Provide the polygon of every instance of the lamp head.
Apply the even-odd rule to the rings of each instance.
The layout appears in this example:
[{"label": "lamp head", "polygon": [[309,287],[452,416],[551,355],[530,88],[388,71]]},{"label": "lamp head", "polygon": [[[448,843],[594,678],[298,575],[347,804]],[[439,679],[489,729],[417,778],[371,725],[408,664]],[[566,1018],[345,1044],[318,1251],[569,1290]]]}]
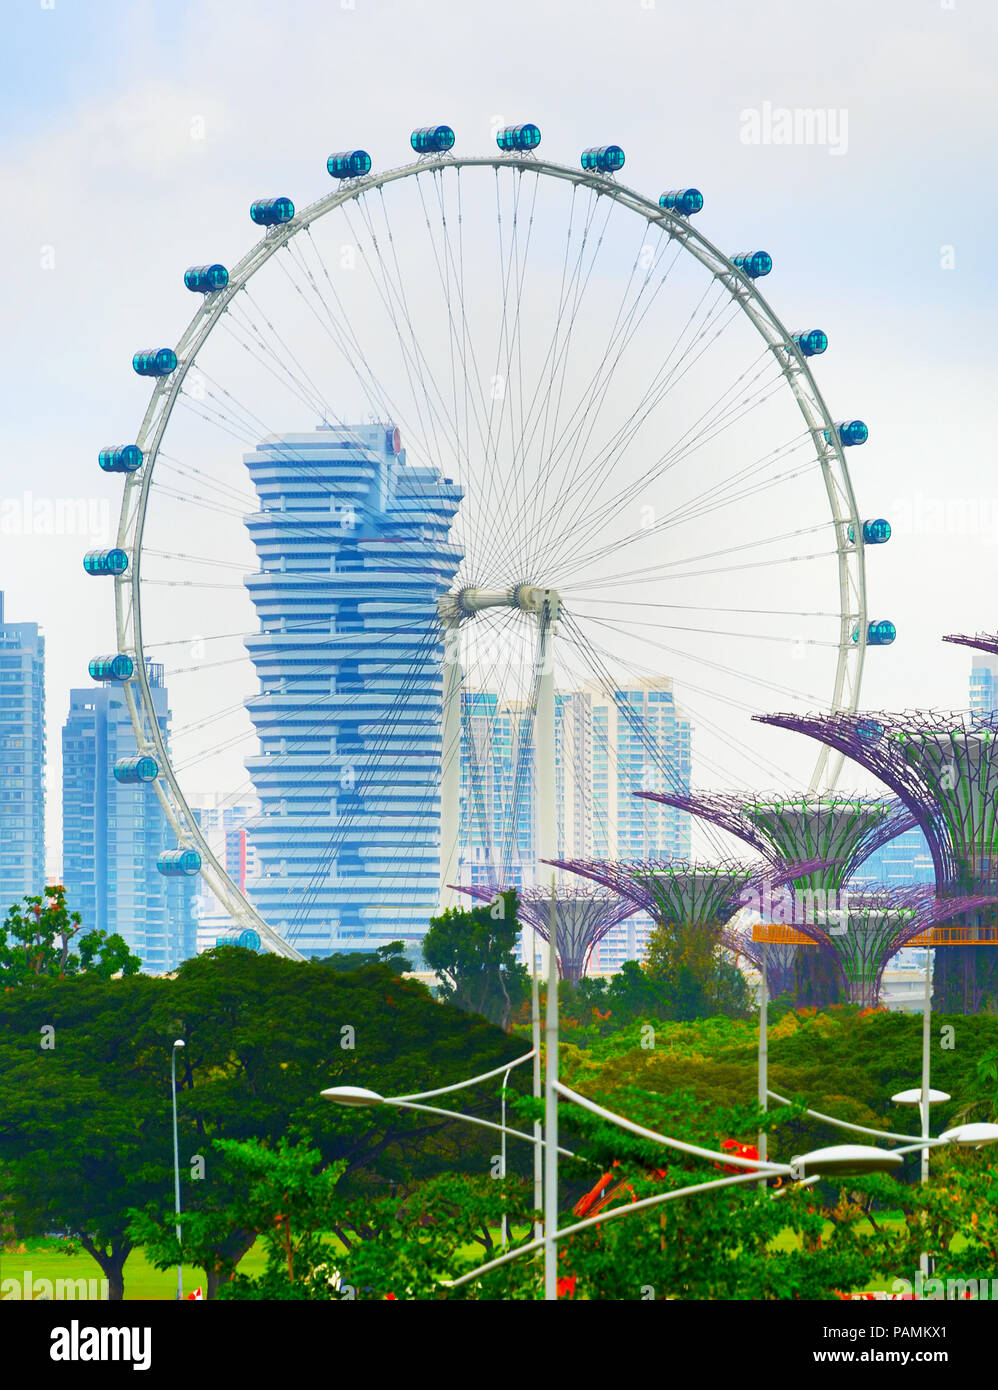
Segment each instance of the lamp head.
[{"label": "lamp head", "polygon": [[[913,1088],[898,1093],[892,1096],[891,1099],[894,1103],[916,1105],[921,1104],[922,1096],[921,1088]],[[951,1095],[940,1090],[929,1089],[928,1094],[929,1104],[950,1101]]]},{"label": "lamp head", "polygon": [[326,1089],[321,1092],[323,1098],[343,1105],[359,1107],[379,1105],[384,1103],[384,1098],[378,1093],[369,1089],[350,1086],[340,1086]]},{"label": "lamp head", "polygon": [[939,1136],[942,1141],[959,1146],[979,1148],[998,1142],[998,1124],[988,1123],[971,1123],[955,1127],[944,1132]]},{"label": "lamp head", "polygon": [[843,1144],[815,1150],[791,1160],[792,1177],[799,1181],[810,1177],[833,1176],[860,1176],[872,1173],[894,1171],[903,1166],[903,1156],[867,1145]]}]

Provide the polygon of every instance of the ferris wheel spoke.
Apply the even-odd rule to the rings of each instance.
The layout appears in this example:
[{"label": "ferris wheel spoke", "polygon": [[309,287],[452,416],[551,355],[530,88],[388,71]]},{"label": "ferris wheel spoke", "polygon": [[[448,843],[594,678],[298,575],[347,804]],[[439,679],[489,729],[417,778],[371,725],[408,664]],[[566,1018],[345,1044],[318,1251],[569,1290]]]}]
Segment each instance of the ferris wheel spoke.
[{"label": "ferris wheel spoke", "polygon": [[[734,753],[744,754],[744,748],[729,735],[725,727],[709,719],[701,707],[697,713],[697,722],[709,727],[714,736]],[[751,753],[750,759],[758,770],[768,777],[775,772],[777,783],[793,785],[796,780],[790,772],[771,761]],[[750,707],[744,703],[722,695],[715,691],[692,684],[688,679],[684,679],[684,688],[706,696],[719,704],[736,709],[743,713],[750,713]],[[602,658],[616,659],[613,654],[600,647],[579,630],[578,635],[582,645],[591,651],[591,658],[597,665]],[[729,780],[727,770],[701,756],[705,769],[710,768],[721,786]],[[638,669],[628,662],[628,667],[633,671]]]},{"label": "ferris wheel spoke", "polygon": [[[740,377],[699,420],[689,427],[643,476],[603,503],[602,511],[594,517],[590,514],[589,522],[592,529],[596,529],[605,518],[620,510],[654,482],[676,467],[683,459],[712,441],[722,429],[709,430],[707,421],[731,390],[742,381]],[[672,388],[671,380],[654,399],[650,400],[647,394],[627,423],[610,442],[609,446],[595,458],[586,473],[606,470],[612,472],[624,448],[629,444]],[[581,480],[582,497],[578,500],[585,501],[586,477]],[[757,399],[755,405],[763,403]]]},{"label": "ferris wheel spoke", "polygon": [[[573,593],[597,587],[601,589],[621,586],[636,578],[648,578],[659,575],[685,564],[694,564],[795,540],[803,536],[811,536],[832,529],[835,523],[827,520],[811,526],[798,528],[759,539],[681,557],[620,573],[610,574],[600,578],[575,580],[570,587]],[[782,559],[762,563],[785,563]],[[822,552],[822,558],[836,552]]]},{"label": "ferris wheel spoke", "polygon": [[[519,556],[526,495],[526,461],[522,450],[523,432],[523,365],[520,332],[523,290],[539,180],[535,178],[521,267],[519,243],[520,201],[522,189],[522,171],[517,178],[512,209],[508,260],[502,283],[502,320],[497,351],[495,383],[501,383],[499,418],[495,431],[492,463],[496,476],[500,476],[498,453],[501,445],[504,419],[508,419],[509,441],[508,492],[511,499],[511,549],[513,556]],[[498,173],[496,169],[496,203],[500,266],[502,262],[502,210]],[[510,281],[516,285],[516,295],[510,324]],[[499,371],[504,341],[506,345],[506,358],[501,375]],[[519,431],[516,422],[516,404],[520,407]],[[514,373],[514,353],[516,357],[516,369]]]},{"label": "ferris wheel spoke", "polygon": [[[604,544],[591,551],[575,551],[569,569],[558,572],[564,577],[588,567],[623,544],[636,546],[650,542],[659,544],[662,535],[729,506],[758,496],[774,487],[799,478],[812,466],[813,459],[785,472],[742,487],[742,491],[725,496],[725,490],[745,482],[753,473],[761,472],[806,447],[809,441],[805,436],[782,447],[760,460],[747,465],[725,479],[688,499],[680,508],[610,544]],[[608,521],[611,514],[607,514],[601,520]],[[626,505],[626,500],[622,499],[619,506]]]},{"label": "ferris wheel spoke", "polygon": [[721,290],[715,286],[713,300],[708,306],[705,322],[671,368],[667,370],[670,361],[710,295],[710,286],[703,294],[690,319],[682,329],[671,351],[650,382],[637,404],[607,442],[575,477],[570,489],[560,491],[558,497],[539,514],[534,527],[535,536],[546,537],[557,522],[564,502],[575,503],[602,477],[611,473],[613,464],[654,410],[662,403],[669,391],[673,377],[683,364],[689,352],[713,321],[727,307]]},{"label": "ferris wheel spoke", "polygon": [[[741,685],[754,685],[769,693],[774,693],[793,700],[821,704],[825,702],[820,696],[789,687],[760,676],[748,674],[738,668],[682,648],[673,647],[649,638],[644,638],[641,645],[653,647],[664,652],[668,655],[738,680]],[[745,712],[751,711],[753,707],[746,702],[702,686],[693,685],[688,676],[683,676],[683,685],[699,693],[707,694],[714,700]],[[606,619],[590,618],[591,625],[619,635],[628,636],[627,631]]]},{"label": "ferris wheel spoke", "polygon": [[[454,437],[453,422],[449,420],[446,402],[415,332],[410,313],[390,222],[385,222],[386,234],[398,282],[394,278],[391,267],[385,258],[365,200],[359,196],[357,204],[358,215],[365,224],[381,277],[377,276],[369,258],[363,253],[361,258],[391,323],[425,440],[431,452],[427,457],[441,463],[446,455],[441,445],[439,424],[443,423],[443,437],[449,443]],[[348,212],[344,211],[345,220],[358,245],[362,247],[363,243],[352,223]]]},{"label": "ferris wheel spoke", "polygon": [[352,327],[341,296],[335,286],[320,248],[312,236],[311,229],[307,227],[305,245],[310,248],[323,281],[328,288],[332,303],[307,260],[304,247],[299,247],[292,241],[287,244],[291,264],[303,274],[323,312],[319,312],[287,264],[282,262],[284,273],[299,295],[354,377],[373,414],[387,409],[393,419],[415,439],[418,452],[426,453],[422,422],[418,417],[413,421],[394,399],[376,373],[360,339]]},{"label": "ferris wheel spoke", "polygon": [[[642,299],[652,282],[654,265],[666,231],[659,227],[659,243],[654,249],[652,261],[628,308],[627,299],[644,254],[647,248],[647,227],[642,232],[629,277],[619,302],[602,357],[582,387],[575,407],[545,456],[546,466],[531,498],[543,517],[547,506],[547,485],[551,475],[568,453],[571,470],[559,491],[572,493],[580,465],[585,458],[604,403],[615,381],[615,375],[622,359],[644,320],[653,307],[680,255],[679,246],[642,308]],[[584,435],[582,431],[588,420],[589,426]]]}]

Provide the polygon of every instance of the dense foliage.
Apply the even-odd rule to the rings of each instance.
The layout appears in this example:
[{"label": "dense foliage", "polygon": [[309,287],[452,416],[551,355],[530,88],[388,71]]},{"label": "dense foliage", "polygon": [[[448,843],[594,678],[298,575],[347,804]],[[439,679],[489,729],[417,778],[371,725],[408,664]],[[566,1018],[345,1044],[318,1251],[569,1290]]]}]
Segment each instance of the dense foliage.
[{"label": "dense foliage", "polygon": [[48,978],[58,978],[91,972],[107,980],[117,973],[127,976],[137,974],[141,964],[120,935],[94,930],[83,932],[81,914],[67,910],[65,887],[61,885],[48,885],[42,895],[26,895],[22,903],[11,906],[0,929],[0,988],[6,989]]}]

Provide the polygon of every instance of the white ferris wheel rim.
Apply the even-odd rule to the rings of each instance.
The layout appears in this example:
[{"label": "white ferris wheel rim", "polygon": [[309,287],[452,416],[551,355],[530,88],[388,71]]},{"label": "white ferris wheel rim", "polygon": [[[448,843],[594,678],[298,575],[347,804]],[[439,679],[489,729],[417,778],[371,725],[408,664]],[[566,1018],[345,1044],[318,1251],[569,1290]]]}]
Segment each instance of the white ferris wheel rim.
[{"label": "white ferris wheel rim", "polygon": [[[142,542],[156,457],[189,369],[233,299],[276,252],[325,215],[371,191],[432,170],[487,167],[526,170],[593,190],[658,226],[700,262],[727,291],[776,357],[815,445],[836,536],[840,627],[835,676],[829,708],[848,711],[857,709],[865,656],[867,610],[863,529],[843,448],[831,415],[805,357],[756,284],[684,218],[604,173],[562,165],[528,153],[457,156],[446,154],[425,155],[397,168],[346,180],[283,223],[270,228],[229,271],[227,286],[205,296],[175,346],[177,366],[168,376],[157,379],[135,441],[144,458],[140,471],[125,476],[116,545],[129,556],[128,570],[114,579],[117,651],[131,657],[135,671],[123,689],[139,752],[154,756],[160,770],[153,787],[180,846],[196,849],[201,857],[201,876],[236,923],[254,929],[275,953],[298,961],[306,958],[268,924],[218,861],[191,811],[178,780],[154,709],[143,643],[141,597]],[[822,745],[812,776],[810,787],[834,786],[843,761]]]}]

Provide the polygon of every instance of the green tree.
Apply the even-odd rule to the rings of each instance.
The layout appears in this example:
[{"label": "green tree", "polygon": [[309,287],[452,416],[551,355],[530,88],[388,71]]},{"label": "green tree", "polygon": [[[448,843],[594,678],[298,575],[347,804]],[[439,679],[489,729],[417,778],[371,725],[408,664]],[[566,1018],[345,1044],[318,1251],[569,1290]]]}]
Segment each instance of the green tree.
[{"label": "green tree", "polygon": [[[154,1207],[132,1213],[132,1230],[158,1268],[176,1266],[181,1256],[205,1269],[208,1297],[249,1297],[262,1296],[291,1298],[308,1296],[315,1268],[326,1263],[332,1249],[324,1234],[336,1218],[336,1186],[346,1165],[345,1160],[325,1165],[319,1150],[283,1136],[272,1148],[255,1140],[218,1140],[212,1145],[228,1194],[226,1203],[215,1211],[181,1214],[181,1242],[177,1241],[173,1214]],[[259,1281],[234,1273],[239,1257],[261,1235],[267,1248],[267,1269]]]},{"label": "green tree", "polygon": [[721,1014],[733,1017],[748,1017],[751,1007],[748,985],[743,975],[718,946],[720,927],[696,923],[664,922],[657,925],[650,937],[645,962],[648,976],[656,984],[662,986],[670,1002],[667,1016],[684,1021]]},{"label": "green tree", "polygon": [[10,989],[0,997],[0,1156],[10,1178],[10,1213],[21,1235],[38,1235],[57,1227],[68,1231],[101,1267],[113,1300],[123,1297],[125,1263],[133,1247],[126,1208],[145,1204],[172,1184],[169,1107],[169,1066],[166,1048],[156,1044],[149,1021],[157,996],[169,983],[141,976],[111,981],[90,972],[76,979],[39,979],[31,989]]},{"label": "green tree", "polygon": [[334,953],[327,957],[317,958],[317,963],[331,969],[342,971],[354,970],[373,965],[385,965],[396,975],[401,975],[412,970],[412,961],[405,956],[405,943],[398,939],[379,947],[373,952],[342,952]]},{"label": "green tree", "polygon": [[[95,930],[83,934],[80,914],[67,909],[65,888],[61,885],[46,885],[43,895],[28,895],[23,899],[24,907],[13,904],[0,928],[0,987],[7,988],[46,978],[55,978],[84,973],[92,973],[108,978],[117,973],[128,976],[138,972],[142,962],[130,951],[122,936]],[[76,945],[78,954],[71,949]]]},{"label": "green tree", "polygon": [[504,1030],[508,1028],[513,1011],[528,995],[528,978],[526,969],[515,961],[514,949],[518,932],[516,892],[511,890],[497,896],[492,903],[468,909],[453,908],[432,919],[422,945],[423,958],[439,979],[441,996],[461,1009],[481,1015]]},{"label": "green tree", "polygon": [[[272,1147],[295,1126],[307,1131],[326,1164],[342,1161],[354,1191],[380,1195],[441,1171],[481,1171],[488,1166],[492,1143],[462,1125],[385,1106],[362,1112],[329,1104],[319,1093],[332,1084],[365,1085],[388,1095],[409,1093],[493,1069],[523,1052],[521,1041],[432,998],[420,983],[399,979],[383,964],[344,973],[230,948],[207,953],[184,964],[173,979],[103,979],[92,971],[76,979],[41,978],[33,988],[0,992],[0,1165],[12,1175],[11,1215],[22,1235],[67,1228],[99,1262],[117,1298],[123,1286],[124,1266],[135,1239],[128,1212],[173,1208],[170,1048],[173,1038],[184,1037],[178,1072],[182,1209],[191,1214],[195,1258],[219,1281],[253,1242],[216,1218],[231,1206],[231,1185],[211,1146],[214,1139],[262,1140]],[[496,1085],[465,1093],[462,1108],[496,1118]],[[339,1227],[345,1245],[372,1238],[375,1233],[361,1218],[358,1228]]]}]

